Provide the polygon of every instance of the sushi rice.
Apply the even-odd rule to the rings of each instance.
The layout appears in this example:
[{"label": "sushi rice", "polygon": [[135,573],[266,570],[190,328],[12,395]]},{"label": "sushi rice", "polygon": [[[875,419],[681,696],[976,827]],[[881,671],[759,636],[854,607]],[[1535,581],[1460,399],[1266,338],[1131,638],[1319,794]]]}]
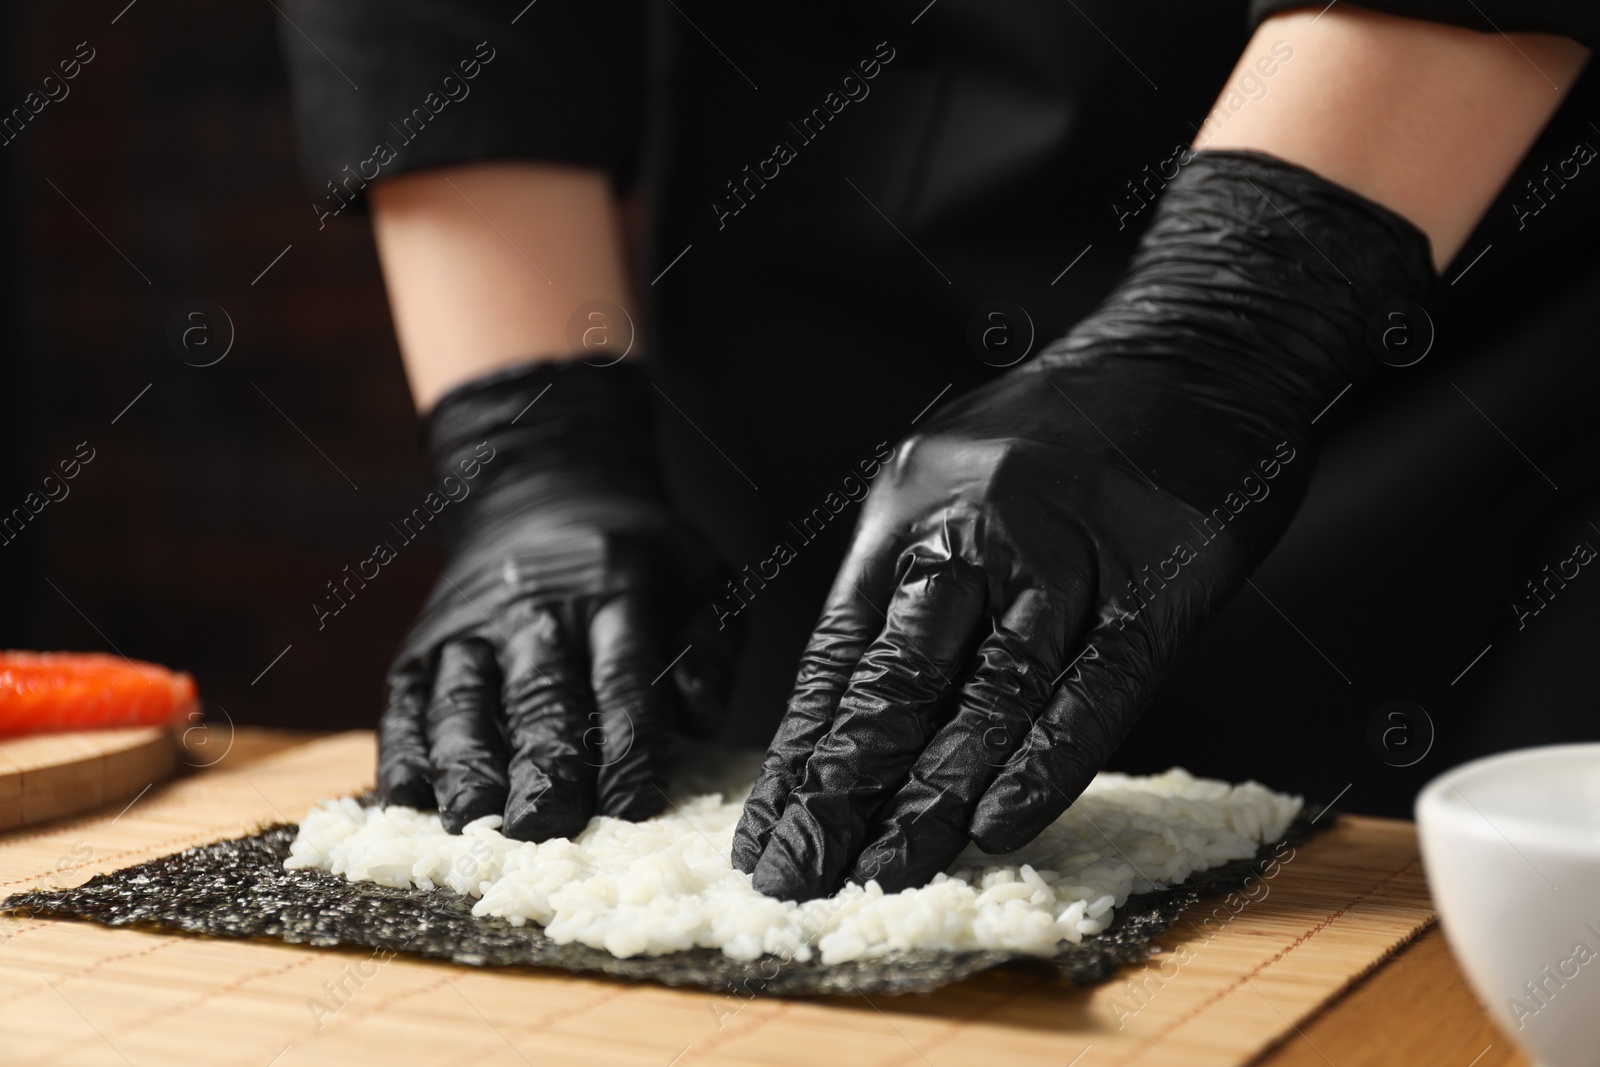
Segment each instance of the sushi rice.
[{"label": "sushi rice", "polygon": [[579,836],[529,844],[500,835],[500,816],[481,817],[455,836],[444,831],[437,814],[403,807],[363,807],[350,798],[322,801],[304,819],[284,866],[291,869],[321,868],[349,879],[400,888],[445,888],[477,898],[473,914],[539,924],[556,943],[580,943],[623,958],[711,947],[738,961],[770,954],[831,964],[876,957],[899,950],[1002,950],[1046,955],[1105,929],[1131,894],[1180,883],[1192,873],[1253,856],[1261,845],[1280,840],[1303,802],[1250,781],[1238,785],[1194,777],[1180,768],[1154,777],[1101,773],[1072,807],[1023,850],[995,857],[969,846],[947,870],[922,887],[885,895],[874,881],[804,905],[765,897],[729,861],[732,836],[760,758],[752,755],[680,770],[665,813],[640,823],[596,816]]}]

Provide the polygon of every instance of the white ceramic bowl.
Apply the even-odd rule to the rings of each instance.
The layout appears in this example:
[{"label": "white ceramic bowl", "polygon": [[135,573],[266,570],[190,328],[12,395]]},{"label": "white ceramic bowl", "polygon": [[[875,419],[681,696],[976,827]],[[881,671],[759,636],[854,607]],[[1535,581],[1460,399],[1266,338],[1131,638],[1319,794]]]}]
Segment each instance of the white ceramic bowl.
[{"label": "white ceramic bowl", "polygon": [[1500,1026],[1542,1067],[1589,1067],[1600,1062],[1600,744],[1573,744],[1515,751],[1465,764],[1433,780],[1418,796],[1416,811],[1425,869],[1447,938],[1476,991]]}]

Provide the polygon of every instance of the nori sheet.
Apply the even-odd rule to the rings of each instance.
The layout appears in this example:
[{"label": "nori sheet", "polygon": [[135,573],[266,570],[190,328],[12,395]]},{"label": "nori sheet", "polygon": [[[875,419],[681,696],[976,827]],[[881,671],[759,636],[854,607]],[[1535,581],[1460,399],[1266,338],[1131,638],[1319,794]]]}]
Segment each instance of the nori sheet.
[{"label": "nori sheet", "polygon": [[[0,909],[35,918],[61,918],[230,938],[265,938],[320,947],[345,947],[442,959],[469,966],[530,966],[703,988],[745,996],[762,993],[788,996],[927,992],[993,968],[1007,966],[1042,970],[1078,985],[1096,984],[1154,955],[1153,942],[1174,924],[1185,909],[1204,896],[1238,890],[1273,861],[1275,845],[1262,847],[1255,858],[1197,873],[1180,886],[1131,896],[1106,932],[1064,946],[1051,958],[1004,951],[953,952],[918,950],[831,966],[770,956],[747,962],[732,960],[709,948],[625,960],[580,944],[557,945],[532,923],[518,928],[502,918],[472,916],[474,899],[442,887],[430,891],[354,883],[322,870],[285,870],[282,865],[297,827],[276,823],[248,836],[211,843],[93,878],[80,887],[19,893],[0,903]],[[1309,805],[1284,835],[1294,845],[1334,822]]]}]

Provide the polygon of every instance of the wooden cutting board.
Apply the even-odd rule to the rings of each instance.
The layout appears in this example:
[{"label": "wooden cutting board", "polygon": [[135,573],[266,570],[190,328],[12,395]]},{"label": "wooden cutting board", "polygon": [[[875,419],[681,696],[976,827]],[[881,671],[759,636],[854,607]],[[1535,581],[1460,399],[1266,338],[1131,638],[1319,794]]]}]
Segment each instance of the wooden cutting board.
[{"label": "wooden cutting board", "polygon": [[167,776],[175,764],[178,750],[170,731],[164,727],[135,728],[42,734],[0,740],[0,830],[8,830],[86,811],[132,797]]},{"label": "wooden cutting board", "polygon": [[[485,970],[350,951],[107,929],[92,924],[0,918],[0,1062],[103,1065],[235,1064],[239,1067],[422,1063],[473,1065],[592,1064],[673,1067],[815,1064],[917,1067],[1000,1062],[1008,1067],[1239,1066],[1294,1032],[1298,1025],[1433,921],[1411,823],[1348,816],[1288,858],[1248,903],[1216,900],[1194,910],[1162,941],[1166,954],[1092,991],[1020,971],[985,974],[927,996],[786,1000],[629,984],[526,969]],[[280,819],[297,819],[317,797],[353,792],[371,785],[372,735],[356,732],[300,745],[251,763],[237,753],[206,772],[157,787],[115,820],[111,810],[38,832],[0,836],[0,895],[43,883],[58,886]]]}]

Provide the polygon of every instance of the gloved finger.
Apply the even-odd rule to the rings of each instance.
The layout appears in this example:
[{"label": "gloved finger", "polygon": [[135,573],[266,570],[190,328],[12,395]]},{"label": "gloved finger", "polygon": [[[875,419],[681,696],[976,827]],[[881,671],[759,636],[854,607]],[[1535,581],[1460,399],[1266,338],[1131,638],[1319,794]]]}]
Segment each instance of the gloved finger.
[{"label": "gloved finger", "polygon": [[442,824],[449,833],[458,833],[468,823],[480,817],[504,812],[509,789],[508,756],[499,723],[501,677],[492,647],[482,639],[470,639],[446,644],[441,651],[431,697],[427,707],[426,722],[434,789]]},{"label": "gloved finger", "polygon": [[386,805],[400,805],[422,810],[434,808],[435,802],[425,725],[425,712],[430,690],[430,673],[422,663],[413,663],[390,672],[386,707],[378,723],[378,764],[376,782],[380,802]]},{"label": "gloved finger", "polygon": [[806,764],[805,775],[775,825],[753,873],[754,887],[779,899],[808,900],[836,889],[858,854],[870,822],[885,801],[897,791],[938,726],[940,714],[955,699],[960,669],[973,648],[984,599],[984,573],[949,557],[913,556],[887,609],[882,634],[867,648],[841,700],[832,726]]},{"label": "gloved finger", "polygon": [[602,756],[589,729],[598,723],[586,671],[575,665],[576,652],[555,616],[547,608],[525,605],[510,621],[510,638],[500,657],[505,682],[503,703],[509,759],[509,790],[502,833],[515,839],[533,841],[576,836],[594,813],[597,770]]},{"label": "gloved finger", "polygon": [[1062,652],[1077,635],[1068,631],[1079,613],[1072,611],[1060,592],[1035,587],[1021,592],[979,647],[976,666],[962,690],[956,716],[941,727],[910,769],[909,778],[875,821],[853,876],[860,880],[875,878],[886,893],[921,885],[949,866],[969,842],[973,812],[993,780],[1009,763],[1024,755],[1034,720],[1044,711],[1062,667]]},{"label": "gloved finger", "polygon": [[668,737],[677,712],[676,693],[667,675],[667,662],[652,640],[652,628],[637,597],[625,595],[602,604],[590,624],[590,674],[599,718],[585,732],[590,748],[600,748],[597,788],[598,813],[637,821],[658,813],[664,805]]},{"label": "gloved finger", "polygon": [[762,770],[747,799],[735,834],[732,851],[733,866],[746,873],[753,873],[775,825],[805,773],[806,762],[832,724],[837,707],[863,654],[882,630],[884,618],[878,606],[886,603],[894,590],[894,554],[889,544],[858,540],[840,569],[798,667],[797,677],[783,717],[764,760]]},{"label": "gloved finger", "polygon": [[1073,652],[1078,658],[1031,729],[1026,749],[997,775],[975,808],[971,837],[986,853],[1009,853],[1028,843],[1067,809],[1105,764],[1146,704],[1178,653],[1171,643],[1152,640],[1142,617],[1123,629],[1117,620],[1102,622],[1090,632],[1083,648]]}]

